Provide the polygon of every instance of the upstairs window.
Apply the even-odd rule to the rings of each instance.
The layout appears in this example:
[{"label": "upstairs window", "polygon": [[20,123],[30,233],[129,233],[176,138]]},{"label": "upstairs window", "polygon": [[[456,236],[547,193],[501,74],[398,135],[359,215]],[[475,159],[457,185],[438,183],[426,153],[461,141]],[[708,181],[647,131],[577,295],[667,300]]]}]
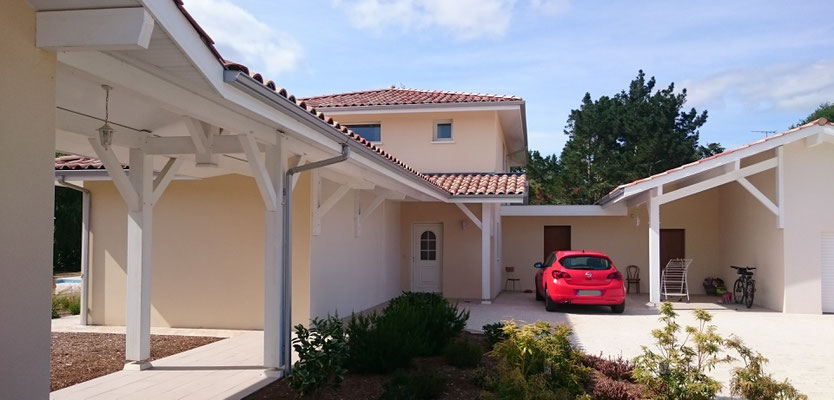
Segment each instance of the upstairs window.
[{"label": "upstairs window", "polygon": [[379,143],[377,142],[381,142],[381,125],[378,123],[371,124],[366,124],[344,125],[350,129],[363,138],[369,141]]},{"label": "upstairs window", "polygon": [[452,127],[452,120],[446,120],[444,121],[436,121],[434,129],[433,141],[440,141],[440,142],[453,140]]}]

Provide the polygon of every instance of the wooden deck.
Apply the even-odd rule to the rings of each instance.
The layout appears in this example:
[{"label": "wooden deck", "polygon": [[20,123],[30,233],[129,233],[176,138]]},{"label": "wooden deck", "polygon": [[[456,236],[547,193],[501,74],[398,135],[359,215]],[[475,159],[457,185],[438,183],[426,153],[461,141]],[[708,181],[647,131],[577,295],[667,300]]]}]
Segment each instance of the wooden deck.
[{"label": "wooden deck", "polygon": [[263,367],[263,334],[260,330],[244,333],[207,345],[152,362],[153,368],[141,371],[121,371],[50,393],[50,399],[229,399],[239,399],[273,382],[276,378],[267,376]]}]

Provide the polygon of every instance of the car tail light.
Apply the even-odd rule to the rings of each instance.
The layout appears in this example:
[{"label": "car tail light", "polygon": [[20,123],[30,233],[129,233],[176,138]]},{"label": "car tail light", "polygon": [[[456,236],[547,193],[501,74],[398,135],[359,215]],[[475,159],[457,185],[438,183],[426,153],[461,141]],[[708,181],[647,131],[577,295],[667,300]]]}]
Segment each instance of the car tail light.
[{"label": "car tail light", "polygon": [[617,271],[610,273],[607,277],[607,279],[610,279],[622,281],[623,280],[623,276],[622,275],[619,271]]},{"label": "car tail light", "polygon": [[555,269],[552,273],[552,277],[555,279],[569,279],[572,277],[567,272],[556,270]]}]

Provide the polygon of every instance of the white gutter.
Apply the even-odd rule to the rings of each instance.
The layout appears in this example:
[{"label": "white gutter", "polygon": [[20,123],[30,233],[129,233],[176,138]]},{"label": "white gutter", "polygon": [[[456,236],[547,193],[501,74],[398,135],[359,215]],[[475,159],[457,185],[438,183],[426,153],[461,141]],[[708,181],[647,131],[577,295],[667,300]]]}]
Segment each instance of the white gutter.
[{"label": "white gutter", "polygon": [[86,188],[69,183],[65,181],[63,176],[56,176],[56,184],[59,186],[76,190],[82,192],[82,232],[81,255],[81,277],[82,281],[81,285],[80,316],[80,324],[86,327],[88,319],[88,280],[89,258],[90,217],[90,191]]}]

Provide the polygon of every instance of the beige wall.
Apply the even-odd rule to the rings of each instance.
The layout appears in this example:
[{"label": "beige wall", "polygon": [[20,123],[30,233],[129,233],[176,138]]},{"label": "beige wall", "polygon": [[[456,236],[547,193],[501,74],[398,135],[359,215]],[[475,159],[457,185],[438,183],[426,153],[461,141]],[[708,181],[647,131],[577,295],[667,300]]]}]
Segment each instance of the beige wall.
[{"label": "beige wall", "polygon": [[[776,216],[771,212],[738,183],[733,182],[720,187],[720,263],[724,268],[722,277],[730,291],[738,277],[737,273],[728,266],[732,265],[756,267],[755,274],[757,289],[755,296],[755,303],[780,312],[783,308],[784,288],[784,267],[782,231],[778,229]],[[772,170],[747,178],[761,191],[770,197],[775,193],[775,175]]]},{"label": "beige wall", "polygon": [[[402,290],[411,290],[412,232],[412,226],[416,223],[441,223],[443,228],[442,293],[446,297],[456,299],[481,299],[481,232],[456,205],[445,203],[427,203],[403,202],[401,208],[400,250],[401,284]],[[481,212],[481,205],[474,205],[469,208],[480,220]],[[466,221],[464,228],[461,221]]]},{"label": "beige wall", "polygon": [[[503,265],[517,267],[511,277],[520,278],[523,289],[533,289],[535,272],[533,264],[541,261],[544,249],[544,226],[571,226],[571,244],[573,249],[598,250],[610,256],[619,270],[625,273],[628,265],[640,266],[641,292],[647,294],[649,286],[648,253],[648,220],[645,206],[629,209],[629,216],[615,217],[503,217]],[[661,206],[661,229],[685,229],[686,257],[693,259],[689,276],[691,293],[704,293],[702,282],[704,277],[720,275],[721,267],[718,255],[719,237],[718,195],[717,190],[711,190]]]},{"label": "beige wall", "polygon": [[[362,123],[381,123],[381,147],[409,165],[422,172],[496,172],[503,171],[503,139],[498,121],[497,113],[492,111],[472,112],[422,113],[392,114],[341,115],[336,117],[341,124]],[[434,121],[452,119],[453,129],[453,143],[446,142],[432,143]]]},{"label": "beige wall", "polygon": [[[151,308],[151,325],[156,326],[254,329],[263,328],[264,207],[253,178],[232,174],[208,179],[172,182],[154,209],[154,227]],[[90,320],[92,324],[124,325],[126,270],[126,206],[111,182],[88,182],[85,186],[91,190],[91,275]],[[305,323],[309,315],[309,241],[305,240],[309,231],[309,178],[304,174],[294,190],[293,249],[293,323]]]},{"label": "beige wall", "polygon": [[[359,238],[354,235],[354,201],[356,189],[352,189],[323,217],[321,234],[312,237],[311,300],[311,317],[332,315],[348,316],[353,312],[360,312],[385,302],[400,293],[400,271],[398,262],[400,222],[400,202],[387,200],[372,213],[368,215],[362,225]],[[326,199],[338,186],[326,180],[322,180],[322,199]],[[360,193],[360,204],[367,207],[375,197],[366,190]]]},{"label": "beige wall", "polygon": [[826,143],[807,149],[804,142],[800,141],[784,146],[784,197],[785,205],[784,228],[784,245],[785,291],[784,308],[786,312],[821,314],[821,255],[820,242],[822,232],[834,232],[834,180],[830,177],[834,168],[834,146]]},{"label": "beige wall", "polygon": [[0,397],[25,399],[46,398],[49,392],[50,356],[50,324],[49,315],[52,267],[53,195],[55,134],[55,54],[35,49],[35,13],[23,0],[4,1],[0,13],[0,126],[0,229],[0,331]]}]

